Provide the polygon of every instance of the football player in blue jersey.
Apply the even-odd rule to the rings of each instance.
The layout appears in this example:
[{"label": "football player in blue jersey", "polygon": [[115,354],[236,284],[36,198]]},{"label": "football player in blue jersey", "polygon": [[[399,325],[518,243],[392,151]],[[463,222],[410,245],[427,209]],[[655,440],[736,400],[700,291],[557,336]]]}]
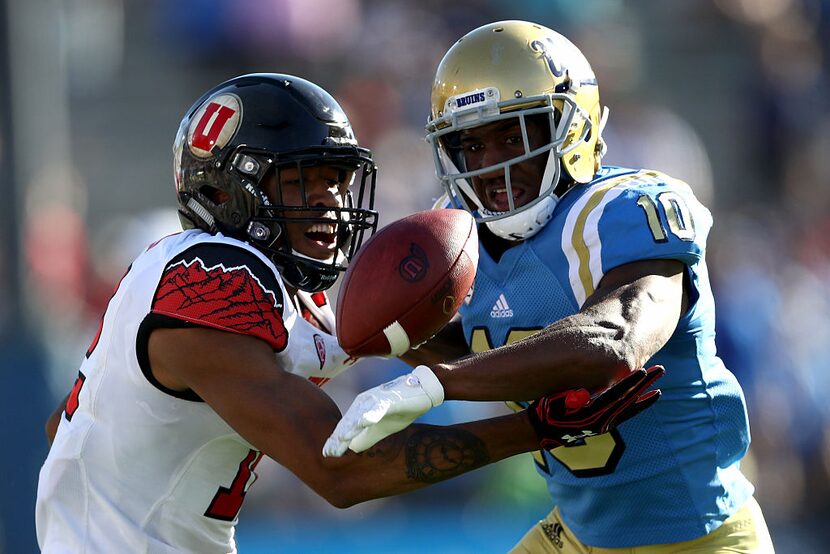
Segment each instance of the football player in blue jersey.
[{"label": "football player in blue jersey", "polygon": [[[657,171],[604,166],[602,133],[608,112],[601,107],[595,74],[578,48],[562,35],[532,22],[506,21],[482,26],[456,41],[440,63],[434,82],[427,130],[439,177],[446,190],[443,206],[467,209],[479,222],[480,258],[475,285],[458,318],[433,339],[403,358],[418,366],[413,374],[438,378],[446,400],[508,400],[518,407],[549,392],[576,387],[601,388],[632,369],[659,364],[666,367],[661,401],[606,434],[587,428],[571,434],[564,445],[540,452],[535,461],[556,506],[520,540],[513,552],[597,553],[773,552],[772,543],[752,486],[739,468],[750,441],[745,401],[739,382],[716,355],[714,305],[704,254],[712,217],[685,183]],[[362,450],[415,419],[437,402],[412,402],[421,392],[411,378],[409,388],[387,383],[358,395],[323,449],[327,456]]]}]

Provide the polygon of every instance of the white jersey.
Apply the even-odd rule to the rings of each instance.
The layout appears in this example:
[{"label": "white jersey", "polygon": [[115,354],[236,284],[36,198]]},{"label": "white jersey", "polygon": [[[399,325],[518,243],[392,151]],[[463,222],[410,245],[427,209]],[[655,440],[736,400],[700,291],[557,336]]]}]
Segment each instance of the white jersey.
[{"label": "white jersey", "polygon": [[147,343],[151,330],[161,327],[205,326],[258,337],[270,343],[281,367],[321,385],[347,367],[352,361],[330,333],[323,332],[304,319],[310,313],[332,331],[335,318],[324,294],[299,293],[299,306],[291,302],[275,265],[255,249],[237,240],[193,230],[163,238],[135,260],[111,299],[98,332],[84,360],[39,479],[36,514],[38,542],[43,552],[104,553],[235,552],[234,528],[243,498],[256,477],[254,470],[262,455],[192,392],[182,393],[169,390],[154,380],[148,364]]}]

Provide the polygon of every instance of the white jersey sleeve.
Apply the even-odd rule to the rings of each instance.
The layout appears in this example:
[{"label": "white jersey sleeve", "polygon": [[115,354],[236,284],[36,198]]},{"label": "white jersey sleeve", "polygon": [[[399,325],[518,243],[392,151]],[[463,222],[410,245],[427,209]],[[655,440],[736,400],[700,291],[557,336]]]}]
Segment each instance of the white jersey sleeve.
[{"label": "white jersey sleeve", "polygon": [[[309,324],[290,301],[276,267],[259,252],[238,241],[193,230],[164,238],[135,260],[112,297],[99,330],[81,366],[48,457],[40,473],[36,513],[38,540],[43,552],[111,553],[116,552],[235,552],[234,529],[244,496],[256,477],[255,468],[263,455],[230,427],[192,391],[180,392],[167,390],[151,376],[146,347],[151,331],[160,327],[203,326],[255,336],[270,344],[281,367],[321,384],[344,369],[351,362],[332,335]],[[326,302],[318,308],[318,320],[331,314]]]}]

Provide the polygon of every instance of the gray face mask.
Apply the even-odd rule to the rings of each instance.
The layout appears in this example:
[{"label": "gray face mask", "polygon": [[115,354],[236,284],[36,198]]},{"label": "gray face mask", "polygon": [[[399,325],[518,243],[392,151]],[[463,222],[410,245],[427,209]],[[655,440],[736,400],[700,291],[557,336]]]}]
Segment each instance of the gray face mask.
[{"label": "gray face mask", "polygon": [[[554,94],[498,102],[498,92],[487,88],[480,95],[485,99],[474,105],[468,103],[457,109],[448,108],[443,117],[431,122],[427,127],[427,140],[431,144],[437,174],[453,206],[469,211],[495,235],[508,240],[523,240],[536,234],[550,219],[558,199],[554,192],[560,182],[562,157],[569,153],[592,131],[588,116],[568,94]],[[460,145],[460,134],[465,130],[514,119],[522,139],[521,154],[485,167],[468,170]],[[514,182],[511,176],[511,168],[538,156],[547,156],[537,197],[517,207],[514,201]],[[471,184],[474,178],[494,173],[503,174],[507,209],[499,211],[488,209]],[[530,117],[543,118],[549,139],[540,146],[534,148],[528,136],[528,122]],[[580,138],[571,141],[571,146],[564,147],[568,131],[576,119],[586,122]],[[536,107],[509,111],[514,106],[528,104]],[[561,102],[564,107],[560,115],[553,102]]]}]

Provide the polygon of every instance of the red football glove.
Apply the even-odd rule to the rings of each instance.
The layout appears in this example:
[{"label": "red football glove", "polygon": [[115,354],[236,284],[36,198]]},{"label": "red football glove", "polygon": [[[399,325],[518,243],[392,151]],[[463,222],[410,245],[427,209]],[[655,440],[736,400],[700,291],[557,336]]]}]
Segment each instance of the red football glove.
[{"label": "red football glove", "polygon": [[583,444],[585,438],[605,433],[647,408],[659,399],[661,391],[657,389],[643,393],[666,372],[662,366],[653,366],[647,370],[639,369],[632,372],[602,391],[592,397],[586,389],[571,390],[546,396],[531,403],[527,410],[530,420],[539,439],[541,448],[547,450],[561,446],[572,446]]}]

